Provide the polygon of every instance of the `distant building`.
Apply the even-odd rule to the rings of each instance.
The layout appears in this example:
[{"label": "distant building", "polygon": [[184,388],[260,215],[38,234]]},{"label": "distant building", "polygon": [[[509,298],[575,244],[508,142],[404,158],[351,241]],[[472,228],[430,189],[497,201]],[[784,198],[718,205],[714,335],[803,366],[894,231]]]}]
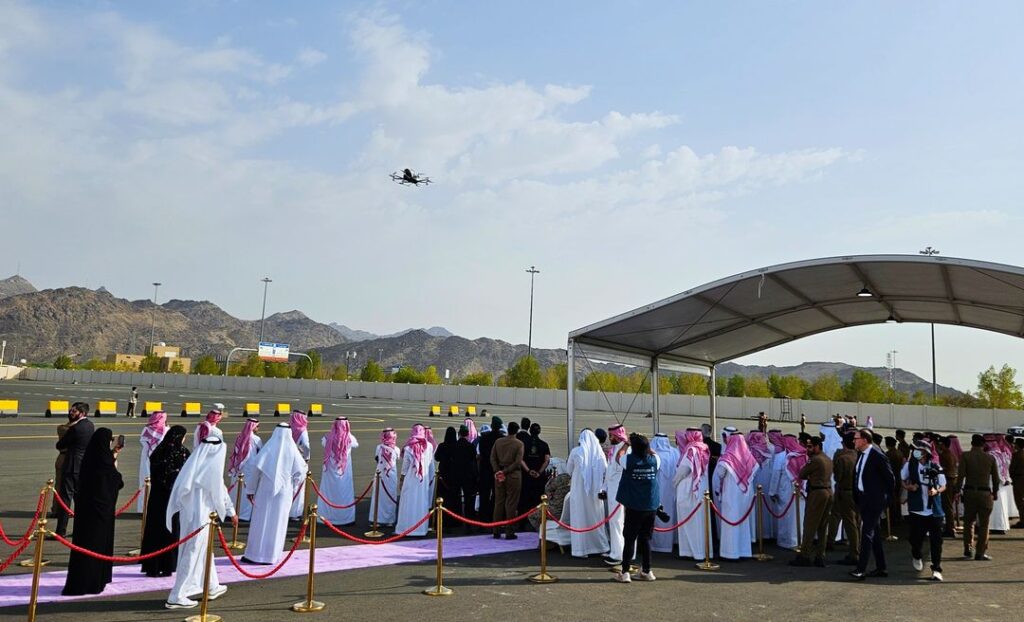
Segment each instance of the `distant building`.
[{"label": "distant building", "polygon": [[[181,356],[181,348],[176,346],[169,346],[162,342],[150,347],[150,354],[160,359],[159,370],[165,372],[191,373],[191,358]],[[107,363],[113,363],[117,368],[125,367],[138,370],[145,357],[144,355],[119,353],[107,355]]]},{"label": "distant building", "polygon": [[145,357],[143,356],[145,355],[133,354],[116,353],[107,356],[106,361],[115,365],[115,367],[119,369],[126,368],[137,370]]}]

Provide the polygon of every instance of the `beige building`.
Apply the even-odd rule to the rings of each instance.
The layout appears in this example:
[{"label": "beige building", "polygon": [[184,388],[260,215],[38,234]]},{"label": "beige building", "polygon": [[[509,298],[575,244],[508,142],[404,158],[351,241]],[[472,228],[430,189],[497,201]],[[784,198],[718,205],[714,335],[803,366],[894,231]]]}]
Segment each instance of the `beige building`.
[{"label": "beige building", "polygon": [[[159,370],[165,372],[190,373],[191,365],[191,359],[187,357],[182,357],[180,347],[171,346],[161,343],[150,347],[150,354],[160,359]],[[138,370],[145,356],[138,354],[130,354],[118,353],[107,356],[107,362],[112,363],[119,368],[123,367]]]},{"label": "beige building", "polygon": [[106,359],[107,363],[113,363],[118,369],[125,368],[136,370],[138,369],[145,355],[117,353],[108,355]]}]

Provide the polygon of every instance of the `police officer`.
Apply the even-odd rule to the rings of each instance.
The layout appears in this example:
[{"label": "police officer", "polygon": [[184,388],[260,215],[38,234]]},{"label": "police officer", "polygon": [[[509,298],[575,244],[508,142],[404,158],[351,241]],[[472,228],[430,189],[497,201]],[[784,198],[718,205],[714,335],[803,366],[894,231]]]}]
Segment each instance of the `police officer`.
[{"label": "police officer", "polygon": [[834,542],[841,522],[846,534],[848,553],[839,563],[843,565],[857,565],[860,541],[860,519],[853,497],[854,477],[858,455],[854,448],[854,434],[848,431],[843,438],[843,447],[836,451],[833,458],[833,472],[835,484],[832,513],[829,529],[828,543]]},{"label": "police officer", "polygon": [[[992,559],[987,553],[989,534],[989,522],[994,503],[998,496],[999,478],[995,458],[984,451],[985,439],[981,434],[973,434],[971,442],[971,450],[964,454],[960,464],[959,479],[964,507],[963,526],[964,558],[987,562]],[[977,545],[974,549],[975,527],[977,527]]]},{"label": "police officer", "polygon": [[789,563],[793,566],[810,566],[825,567],[824,555],[832,504],[832,489],[831,482],[833,471],[832,461],[823,452],[821,436],[814,436],[809,439],[807,446],[808,461],[799,473],[799,478],[807,481],[807,503],[804,515],[804,529],[800,552],[796,558]]}]

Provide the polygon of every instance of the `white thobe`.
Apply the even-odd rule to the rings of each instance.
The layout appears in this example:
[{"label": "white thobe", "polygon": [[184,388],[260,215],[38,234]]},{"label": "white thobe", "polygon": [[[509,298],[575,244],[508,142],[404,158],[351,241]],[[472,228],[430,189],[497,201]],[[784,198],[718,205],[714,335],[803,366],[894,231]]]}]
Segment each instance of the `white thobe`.
[{"label": "white thobe", "polygon": [[[139,489],[144,490],[140,494],[137,501],[137,510],[140,514],[143,512],[145,500],[145,481],[150,475],[150,458],[152,451],[147,440],[147,435],[152,434],[162,440],[164,434],[156,435],[147,428],[140,436],[140,441],[141,445],[139,471],[138,473]],[[153,445],[153,450],[158,446],[160,441]]]},{"label": "white thobe", "polygon": [[[190,539],[179,547],[174,585],[168,597],[168,602],[183,603],[187,599],[200,596],[203,591],[206,555],[209,539],[205,529],[197,536]],[[211,511],[219,504],[227,508],[226,516],[221,516],[220,520],[224,521],[229,516],[234,514],[234,506],[225,486],[221,485],[218,492],[223,498],[218,501],[213,500],[211,493],[203,489],[196,489],[183,500],[183,507],[179,512],[180,529],[179,533],[184,536],[203,526],[209,525]],[[211,567],[209,587],[211,591],[219,589],[220,585],[215,563]]]},{"label": "white thobe", "polygon": [[[398,491],[398,473],[400,466],[400,450],[396,447],[390,447],[379,443],[376,448],[376,472],[379,476],[379,495],[377,490],[371,490],[371,503],[369,513],[369,520],[372,524],[378,498],[380,499],[380,506],[377,512],[377,520],[380,525],[391,526],[396,522]],[[385,454],[390,456],[390,466],[384,459]]]},{"label": "white thobe", "polygon": [[[624,469],[616,458],[619,448],[627,444],[621,442],[612,447],[612,458],[607,464],[604,485],[607,495],[605,502],[607,515],[611,517],[607,524],[609,535],[609,557],[614,560],[621,560],[624,544],[623,532],[625,513],[624,509],[615,510],[620,504],[615,501],[619,485]],[[610,515],[614,512],[614,516]]]},{"label": "white thobe", "polygon": [[[657,452],[659,456],[658,482],[659,486],[660,503],[664,510],[669,516],[669,523],[663,523],[657,519],[654,527],[669,527],[677,521],[676,514],[676,488],[674,484],[674,479],[676,472],[676,462],[679,455],[678,451],[672,449],[667,452]],[[653,531],[651,543],[651,550],[659,552],[671,552],[676,539],[676,530],[665,532]]]},{"label": "white thobe", "polygon": [[804,503],[800,504],[799,513],[797,513],[797,505],[795,500],[790,504],[793,493],[794,480],[787,469],[787,465],[789,453],[784,451],[776,454],[773,463],[773,476],[768,495],[777,497],[778,501],[773,503],[773,512],[779,516],[785,508],[786,512],[776,520],[776,542],[779,547],[792,549],[799,545],[797,535],[797,522],[800,522],[802,528],[804,509]]},{"label": "white thobe", "polygon": [[282,558],[288,525],[288,515],[292,497],[303,482],[306,475],[306,463],[296,459],[290,467],[288,472],[283,475],[290,485],[283,486],[280,492],[274,493],[274,480],[255,468],[256,460],[246,460],[245,479],[245,494],[254,494],[253,508],[244,557],[250,561],[266,564],[276,563]]},{"label": "white thobe", "polygon": [[[289,518],[301,518],[304,514],[306,502],[305,499],[305,479],[299,485],[299,490],[292,503],[289,513]],[[296,444],[301,454],[308,464],[310,459],[311,451],[308,430],[303,430]]]},{"label": "white thobe", "polygon": [[[321,494],[334,505],[352,505],[344,509],[332,508],[321,499],[317,498],[318,514],[335,525],[347,525],[355,522],[356,515],[354,501],[353,474],[353,466],[351,458],[351,449],[358,447],[358,442],[355,437],[349,434],[350,447],[347,453],[347,463],[344,473],[339,474],[333,457],[329,457],[323,464],[320,486]],[[327,436],[322,438],[322,446],[326,447]]]},{"label": "white thobe", "polygon": [[[262,447],[262,440],[256,434],[252,434],[251,444],[249,453],[239,467],[239,471],[246,473],[246,465],[255,459],[259,451]],[[253,506],[243,490],[240,500],[238,511],[239,519],[248,522],[251,518]]]},{"label": "white thobe", "polygon": [[726,559],[736,559],[752,556],[751,544],[755,530],[752,526],[755,521],[753,511],[747,514],[755,495],[754,480],[759,467],[755,465],[746,490],[742,489],[734,472],[729,464],[720,460],[716,467],[711,485],[716,504],[722,516],[729,521],[736,522],[744,518],[740,524],[732,525],[722,519],[719,520],[719,555]]},{"label": "white thobe", "polygon": [[[597,497],[597,490],[591,495],[586,494],[584,480],[583,449],[577,446],[570,453],[566,468],[571,478],[569,499],[571,526],[577,529],[592,526],[605,518],[604,502]],[[606,554],[609,549],[609,540],[606,530],[602,527],[585,533],[572,533],[570,538],[573,557],[584,557],[596,553]],[[600,487],[598,482],[596,488]]]},{"label": "white thobe", "polygon": [[[755,496],[756,494],[756,488],[759,484],[762,488],[763,499],[760,510],[762,514],[762,537],[765,539],[772,539],[776,537],[776,519],[767,511],[768,507],[765,504],[769,497],[772,479],[774,472],[772,468],[774,459],[774,454],[761,465],[754,480]],[[756,533],[756,515],[755,517],[755,535]],[[755,512],[759,510],[755,506]],[[777,511],[773,507],[772,511]]]},{"label": "white thobe", "polygon": [[[418,468],[414,454],[410,451],[404,451],[401,460],[401,471],[403,479],[399,501],[395,531],[400,533],[410,528],[420,520],[432,507],[432,495],[434,471],[433,447],[428,443],[420,459]],[[412,531],[409,535],[418,536],[426,535],[429,525],[429,520],[422,523],[416,530]],[[422,480],[418,472],[420,467],[423,472]]]},{"label": "white thobe", "polygon": [[1013,503],[1012,498],[1012,487],[1001,484],[998,491],[998,495],[997,499],[994,503],[990,518],[989,529],[996,531],[1008,531],[1010,528],[1009,514],[1010,504]]},{"label": "white thobe", "polygon": [[[702,474],[696,490],[694,491],[694,476],[691,462],[684,458],[678,465],[673,481],[673,485],[676,491],[675,513],[677,522],[690,515],[695,508],[703,504],[704,494],[708,489],[708,474],[706,469]],[[705,559],[705,513],[703,509],[697,509],[695,514],[689,519],[687,523],[677,528],[680,557],[691,557],[695,559]]]}]

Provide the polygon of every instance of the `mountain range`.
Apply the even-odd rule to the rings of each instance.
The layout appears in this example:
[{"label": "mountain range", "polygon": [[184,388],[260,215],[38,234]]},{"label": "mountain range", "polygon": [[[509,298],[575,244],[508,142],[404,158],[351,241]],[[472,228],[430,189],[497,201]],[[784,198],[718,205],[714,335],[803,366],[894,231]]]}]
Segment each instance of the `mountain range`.
[{"label": "mountain range", "polygon": [[[141,353],[151,340],[181,347],[184,355],[194,358],[209,354],[222,361],[233,347],[254,347],[260,335],[260,321],[235,318],[210,301],[173,300],[157,305],[148,300],[131,301],[116,297],[104,288],[94,290],[78,287],[38,290],[20,275],[0,281],[0,337],[8,341],[8,353],[33,362],[50,362],[62,354],[70,354],[78,364],[116,352]],[[297,309],[267,316],[263,326],[264,340],[290,344],[295,353],[316,349],[330,368],[348,361],[351,367],[360,368],[371,358],[386,368],[410,364],[418,369],[435,364],[443,377],[447,369],[453,378],[482,370],[497,376],[526,354],[527,346],[488,338],[466,339],[437,326],[426,329],[409,329],[385,336],[333,324],[315,322]],[[858,369],[864,369],[886,380],[887,368],[863,368],[839,362],[811,362],[789,367],[754,366],[726,363],[719,365],[718,377],[743,376],[796,375],[809,381],[825,373],[835,373],[844,382]],[[905,370],[895,370],[896,388],[911,394],[919,390],[931,393],[931,383]],[[565,349],[534,349],[533,354],[542,367],[566,362]],[[940,394],[960,394],[954,388],[938,386]],[[623,370],[620,366],[595,364],[602,369]]]}]

